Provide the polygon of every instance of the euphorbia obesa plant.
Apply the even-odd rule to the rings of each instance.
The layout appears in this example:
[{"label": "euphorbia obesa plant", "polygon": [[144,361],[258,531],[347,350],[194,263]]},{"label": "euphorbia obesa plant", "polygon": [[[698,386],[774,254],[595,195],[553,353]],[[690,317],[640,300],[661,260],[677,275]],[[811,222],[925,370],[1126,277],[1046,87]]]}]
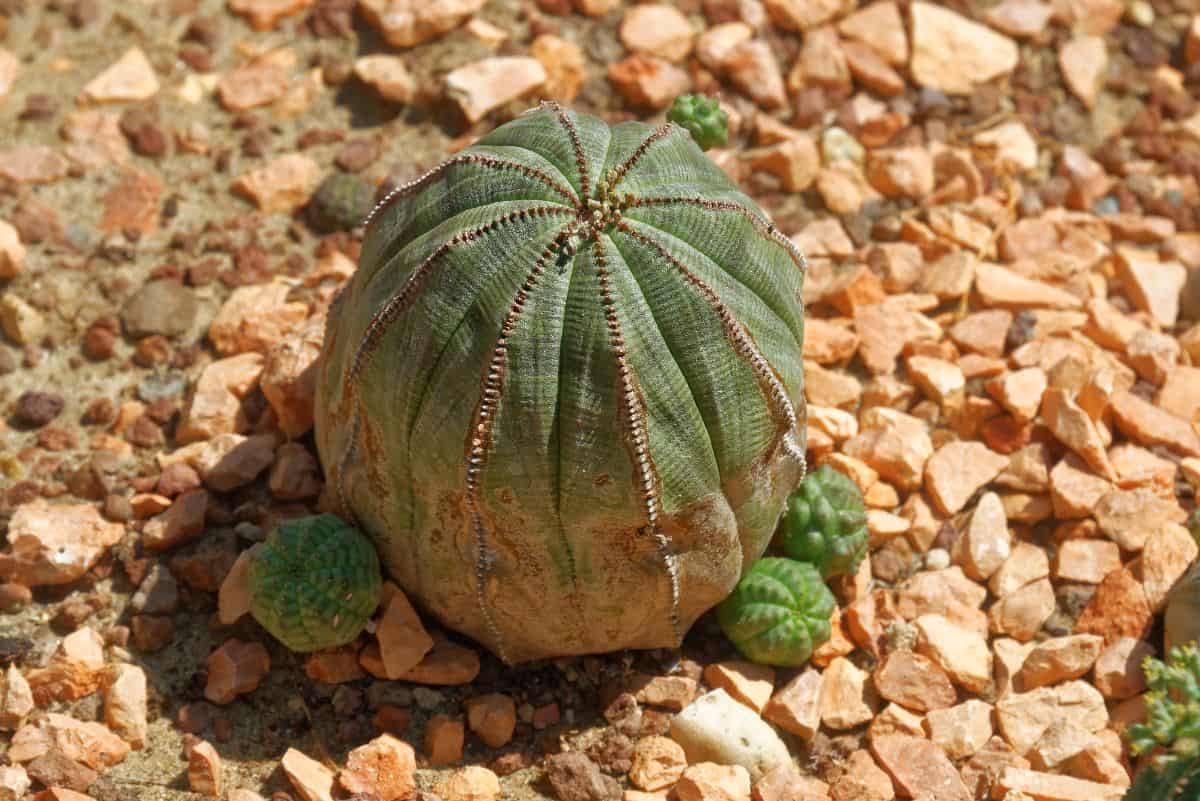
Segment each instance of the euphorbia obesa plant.
[{"label": "euphorbia obesa plant", "polygon": [[677,645],[697,617],[723,599],[766,548],[789,493],[803,476],[805,443],[802,380],[802,255],[678,126],[628,122],[611,127],[599,119],[545,105],[500,127],[418,180],[390,195],[369,217],[359,270],[330,308],[316,398],[316,439],[327,474],[345,515],[375,540],[385,569],[427,613],[482,642],[509,663],[561,655]]}]

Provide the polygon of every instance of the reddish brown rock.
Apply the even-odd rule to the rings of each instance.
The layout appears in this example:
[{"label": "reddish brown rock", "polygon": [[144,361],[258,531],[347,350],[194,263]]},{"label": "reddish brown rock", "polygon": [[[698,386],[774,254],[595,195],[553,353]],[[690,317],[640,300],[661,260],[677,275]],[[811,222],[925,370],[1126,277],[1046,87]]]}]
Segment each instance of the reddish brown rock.
[{"label": "reddish brown rock", "polygon": [[444,801],[495,801],[500,795],[499,777],[487,768],[472,765],[451,772],[435,785],[436,796]]},{"label": "reddish brown rock", "polygon": [[771,697],[774,690],[775,671],[768,666],[742,661],[713,663],[705,668],[703,676],[706,683],[713,689],[722,688],[732,697],[760,714]]},{"label": "reddish brown rock", "polygon": [[124,535],[125,527],[120,523],[107,521],[90,504],[52,505],[39,498],[17,507],[8,525],[8,551],[0,554],[0,580],[17,582],[27,587],[69,583],[79,578],[97,562]]},{"label": "reddish brown rock", "polygon": [[809,668],[800,673],[773,696],[762,711],[763,717],[780,728],[805,740],[810,740],[819,728],[820,722],[820,706],[821,674],[816,670]]},{"label": "reddish brown rock", "polygon": [[993,733],[992,719],[994,710],[991,705],[977,699],[969,699],[963,703],[948,708],[932,710],[926,715],[925,724],[930,740],[944,751],[951,759],[958,760],[972,757],[989,741]]},{"label": "reddish brown rock", "polygon": [[403,592],[395,588],[381,619],[376,634],[380,644],[381,656],[389,678],[398,679],[421,663],[422,659],[432,650],[434,643],[411,604]]},{"label": "reddish brown rock", "polygon": [[305,801],[333,801],[332,793],[335,779],[334,773],[324,765],[294,748],[288,748],[280,762],[280,767],[299,796]]},{"label": "reddish brown rock", "polygon": [[942,749],[929,740],[901,735],[887,735],[876,739],[871,745],[871,750],[903,795],[933,801],[973,801],[959,774]]},{"label": "reddish brown rock", "polygon": [[425,728],[424,749],[430,765],[436,766],[454,764],[462,760],[465,735],[463,721],[441,714],[437,714],[430,718]]},{"label": "reddish brown rock", "polygon": [[206,699],[214,703],[225,705],[231,703],[239,695],[254,691],[270,669],[270,660],[266,650],[260,643],[229,639],[208,656],[208,676],[204,694]]},{"label": "reddish brown rock", "polygon": [[468,725],[471,731],[491,748],[501,748],[511,740],[516,724],[516,705],[512,698],[503,694],[493,693],[468,699],[465,703]]},{"label": "reddish brown rock", "polygon": [[669,62],[659,58],[638,54],[608,66],[608,78],[627,103],[638,108],[657,110],[666,108],[676,96],[686,91],[690,83],[687,73]]},{"label": "reddish brown rock", "polygon": [[639,789],[645,791],[667,790],[676,783],[687,767],[687,760],[683,748],[671,738],[660,736],[651,736],[640,739],[635,746],[629,776],[630,782]]},{"label": "reddish brown rock", "polygon": [[414,750],[409,744],[389,734],[384,734],[352,750],[347,757],[346,765],[338,775],[338,784],[348,792],[369,795],[382,801],[397,801],[408,798],[414,793],[416,765]]},{"label": "reddish brown rock", "polygon": [[44,668],[29,671],[26,676],[38,706],[47,706],[52,700],[73,701],[96,692],[102,686],[105,676],[104,643],[99,634],[93,629],[85,626],[64,637]]},{"label": "reddish brown rock", "polygon": [[919,654],[906,651],[897,651],[887,655],[879,664],[873,675],[875,686],[881,697],[896,702],[909,709],[921,712],[953,706],[957,699],[957,693],[945,671],[932,660]]},{"label": "reddish brown rock", "polygon": [[215,748],[209,743],[205,741],[200,741],[188,749],[188,768],[187,772],[189,786],[192,792],[207,796],[220,796],[222,787],[221,776],[221,760]]}]

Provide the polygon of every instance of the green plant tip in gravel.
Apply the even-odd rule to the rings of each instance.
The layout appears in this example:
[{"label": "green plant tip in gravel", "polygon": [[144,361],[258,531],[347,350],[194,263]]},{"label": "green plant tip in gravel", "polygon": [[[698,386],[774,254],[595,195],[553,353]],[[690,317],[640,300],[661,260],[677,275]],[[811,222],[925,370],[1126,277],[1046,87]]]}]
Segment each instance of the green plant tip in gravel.
[{"label": "green plant tip in gravel", "polygon": [[717,101],[698,94],[686,94],[678,96],[667,113],[667,119],[687,130],[700,148],[704,150],[726,145],[728,141],[728,115],[719,105]]},{"label": "green plant tip in gravel", "polygon": [[849,478],[827,464],[807,476],[789,498],[782,534],[782,548],[788,557],[815,565],[823,577],[855,572],[867,551],[869,539],[864,501],[858,486]]},{"label": "green plant tip in gravel", "polygon": [[1150,658],[1144,661],[1143,668],[1150,691],[1144,695],[1147,711],[1147,722],[1131,725],[1128,729],[1131,752],[1140,756],[1161,750],[1140,768],[1124,801],[1193,801],[1200,797],[1200,646],[1193,644],[1171,649],[1165,662]]},{"label": "green plant tip in gravel", "polygon": [[367,537],[335,515],[325,514],[283,522],[269,536],[250,562],[251,613],[260,624],[292,651],[308,652],[341,646],[353,640],[365,626],[378,605],[382,589],[381,569],[374,545]]},{"label": "green plant tip in gravel", "polygon": [[837,601],[813,565],[784,558],[768,557],[759,560],[742,579],[732,594],[717,607],[718,622],[727,637],[747,659],[758,663],[780,667],[800,667],[809,660],[814,649],[831,637],[830,618]]}]

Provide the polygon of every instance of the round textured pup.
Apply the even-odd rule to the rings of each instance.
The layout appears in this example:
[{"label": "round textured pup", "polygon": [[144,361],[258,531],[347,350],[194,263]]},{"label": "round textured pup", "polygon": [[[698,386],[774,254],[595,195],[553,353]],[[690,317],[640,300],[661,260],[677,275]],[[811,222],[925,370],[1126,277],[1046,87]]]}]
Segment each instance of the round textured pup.
[{"label": "round textured pup", "polygon": [[385,569],[417,603],[444,625],[472,636],[509,663],[556,656],[676,645],[697,617],[723,599],[769,543],[788,494],[804,475],[802,255],[725,176],[680,126],[625,123],[611,127],[598,119],[545,104],[490,133],[422,178],[393,192],[370,216],[358,272],[330,308],[316,396],[316,438],[322,460],[345,513],[375,540]]}]

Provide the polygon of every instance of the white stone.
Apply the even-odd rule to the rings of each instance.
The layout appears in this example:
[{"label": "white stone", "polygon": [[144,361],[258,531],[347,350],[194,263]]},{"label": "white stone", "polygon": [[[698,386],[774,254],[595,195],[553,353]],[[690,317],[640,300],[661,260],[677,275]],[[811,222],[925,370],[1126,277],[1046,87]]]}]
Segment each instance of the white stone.
[{"label": "white stone", "polygon": [[689,764],[708,762],[745,767],[755,782],[773,768],[790,760],[786,746],[772,728],[750,709],[732,698],[722,688],[701,696],[680,712],[671,722],[670,736],[684,748]]}]

